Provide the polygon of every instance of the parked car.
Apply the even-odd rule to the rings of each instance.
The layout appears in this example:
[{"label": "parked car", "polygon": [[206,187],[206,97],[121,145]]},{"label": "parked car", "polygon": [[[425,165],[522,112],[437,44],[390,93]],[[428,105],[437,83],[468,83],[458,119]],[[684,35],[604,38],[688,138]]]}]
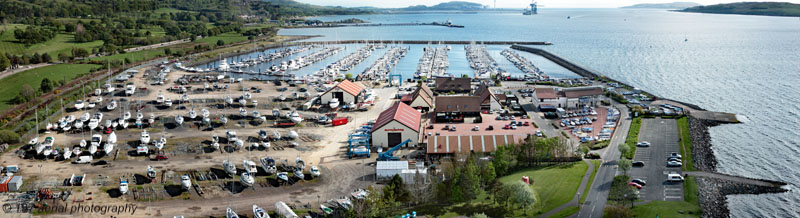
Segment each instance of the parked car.
[{"label": "parked car", "polygon": [[667,167],[678,167],[682,166],[682,163],[678,161],[670,161],[668,162],[667,163]]},{"label": "parked car", "polygon": [[492,125],[488,126],[486,130],[493,130],[494,129]]},{"label": "parked car", "polygon": [[638,189],[640,189],[643,187],[639,184],[634,182],[631,182],[627,185],[634,187]]},{"label": "parked car", "polygon": [[670,182],[680,182],[684,181],[684,179],[681,175],[677,174],[668,174],[667,177],[667,181]]},{"label": "parked car", "polygon": [[644,167],[645,165],[646,164],[642,161],[634,161],[632,164],[633,167]]},{"label": "parked car", "polygon": [[472,130],[475,131],[479,131],[479,126],[474,126]]},{"label": "parked car", "polygon": [[682,158],[682,154],[681,156],[680,154],[676,152],[672,152],[669,157],[676,157],[680,159]]},{"label": "parked car", "polygon": [[634,179],[630,182],[636,183],[642,186],[646,186],[646,181],[642,179]]},{"label": "parked car", "polygon": [[456,126],[455,125],[450,127],[450,131],[456,131]]},{"label": "parked car", "polygon": [[642,147],[649,147],[650,145],[650,143],[646,141],[641,142],[637,143],[637,145],[635,146]]},{"label": "parked car", "polygon": [[682,160],[680,158],[676,157],[669,157],[667,160],[668,162],[673,161],[681,162]]},{"label": "parked car", "polygon": [[155,159],[156,160],[158,161],[163,160],[168,160],[168,156],[164,155],[157,155]]},{"label": "parked car", "polygon": [[536,130],[535,134],[536,134],[537,137],[543,137],[543,132],[540,130]]}]

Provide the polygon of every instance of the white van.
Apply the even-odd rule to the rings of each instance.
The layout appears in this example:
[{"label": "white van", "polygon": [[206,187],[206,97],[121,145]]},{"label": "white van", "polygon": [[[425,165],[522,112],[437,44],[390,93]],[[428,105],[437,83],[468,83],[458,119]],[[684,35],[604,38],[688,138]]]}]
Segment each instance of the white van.
[{"label": "white van", "polygon": [[84,155],[86,156],[81,156],[76,160],[72,163],[79,164],[87,164],[92,162],[93,161],[93,157],[88,155]]},{"label": "white van", "polygon": [[670,182],[680,182],[684,181],[684,178],[679,174],[668,174],[667,177],[667,181]]}]

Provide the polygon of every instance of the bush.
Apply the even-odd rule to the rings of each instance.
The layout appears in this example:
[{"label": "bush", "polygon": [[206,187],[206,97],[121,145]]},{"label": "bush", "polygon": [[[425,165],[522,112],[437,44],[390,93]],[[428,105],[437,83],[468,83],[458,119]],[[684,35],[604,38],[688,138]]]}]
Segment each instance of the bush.
[{"label": "bush", "polygon": [[599,159],[602,157],[597,153],[591,152],[593,153],[590,153],[586,154],[584,158],[589,159]]},{"label": "bush", "polygon": [[18,143],[20,139],[20,136],[16,133],[10,130],[0,130],[0,143],[7,143],[11,144]]}]

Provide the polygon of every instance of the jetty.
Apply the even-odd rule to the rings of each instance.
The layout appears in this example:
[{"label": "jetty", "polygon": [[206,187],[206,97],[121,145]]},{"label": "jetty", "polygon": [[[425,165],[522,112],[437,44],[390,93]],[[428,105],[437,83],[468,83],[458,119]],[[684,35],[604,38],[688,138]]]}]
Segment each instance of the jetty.
[{"label": "jetty", "polygon": [[[554,45],[550,42],[544,41],[473,41],[451,40],[446,40],[444,41],[435,41],[439,44],[458,45],[467,45],[473,43],[481,44],[486,45]],[[429,44],[432,42],[428,40],[366,40],[368,43],[389,44]],[[332,41],[311,41],[301,42],[304,44],[351,44],[364,43],[365,40],[334,40]]]}]

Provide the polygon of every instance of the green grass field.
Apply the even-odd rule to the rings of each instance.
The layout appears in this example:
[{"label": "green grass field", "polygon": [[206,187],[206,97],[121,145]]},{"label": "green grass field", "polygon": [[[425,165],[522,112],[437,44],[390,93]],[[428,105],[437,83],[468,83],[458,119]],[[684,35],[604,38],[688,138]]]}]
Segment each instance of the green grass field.
[{"label": "green grass field", "polygon": [[[672,218],[689,217],[700,217],[700,209],[698,205],[697,205],[682,201],[653,201],[643,205],[634,206],[633,211],[635,217],[668,217]],[[689,214],[690,211],[694,214]]]},{"label": "green grass field", "polygon": [[692,155],[693,144],[691,139],[689,127],[688,118],[686,117],[682,117],[677,120],[678,129],[679,131],[681,148],[681,152],[684,162],[683,169],[689,171],[694,171],[694,163]]},{"label": "green grass field", "polygon": [[216,36],[212,36],[200,39],[197,39],[196,42],[207,43],[205,44],[216,46],[217,41],[220,40],[224,41],[226,45],[231,43],[244,41],[248,38],[247,36],[243,36],[235,32],[230,32],[226,33],[223,33]]},{"label": "green grass field", "polygon": [[42,79],[47,78],[53,81],[65,79],[68,81],[85,74],[89,72],[91,68],[99,67],[99,65],[83,64],[60,64],[38,68],[18,73],[7,77],[0,80],[0,93],[4,93],[0,97],[0,111],[4,110],[10,107],[8,101],[18,95],[23,84],[28,84],[35,89],[38,90]]},{"label": "green grass field", "polygon": [[635,117],[637,118],[633,118],[626,140],[625,144],[629,146],[630,148],[628,152],[620,155],[623,157],[633,160],[636,150],[636,143],[638,143],[638,137],[640,130],[642,122],[642,118],[640,117]]},{"label": "green grass field", "polygon": [[602,162],[601,160],[591,160],[591,162],[593,166],[593,171],[589,179],[586,187],[579,201],[580,205],[584,203],[589,191],[592,186],[593,181]]},{"label": "green grass field", "polygon": [[78,43],[74,42],[74,35],[70,34],[59,33],[52,39],[42,43],[35,44],[28,46],[18,42],[13,33],[14,27],[21,28],[25,28],[27,25],[17,24],[8,24],[8,30],[3,32],[0,36],[0,51],[1,51],[16,55],[27,54],[31,55],[35,53],[43,54],[44,53],[48,53],[54,60],[57,59],[59,53],[71,54],[72,47],[88,49],[90,52],[92,48],[102,46],[103,42],[99,40],[83,43]]},{"label": "green grass field", "polygon": [[699,195],[697,181],[696,177],[692,176],[688,176],[690,177],[685,178],[684,184],[684,200],[689,203],[691,203],[695,205],[699,205],[699,200],[698,202]]},{"label": "green grass field", "polygon": [[531,178],[534,189],[538,195],[537,208],[534,208],[535,212],[546,212],[570,201],[578,190],[581,181],[584,174],[588,168],[588,165],[582,161],[570,164],[525,170],[500,178],[499,180],[504,183],[520,181],[522,176],[527,176]]},{"label": "green grass field", "polygon": [[[164,55],[164,48],[157,48],[159,49],[144,50],[142,51],[128,52],[124,54],[118,54],[107,56],[98,57],[90,58],[87,60],[104,61],[113,60],[117,60],[121,61],[127,58],[133,62],[145,60],[153,58]],[[129,66],[130,63],[125,63]]]}]

